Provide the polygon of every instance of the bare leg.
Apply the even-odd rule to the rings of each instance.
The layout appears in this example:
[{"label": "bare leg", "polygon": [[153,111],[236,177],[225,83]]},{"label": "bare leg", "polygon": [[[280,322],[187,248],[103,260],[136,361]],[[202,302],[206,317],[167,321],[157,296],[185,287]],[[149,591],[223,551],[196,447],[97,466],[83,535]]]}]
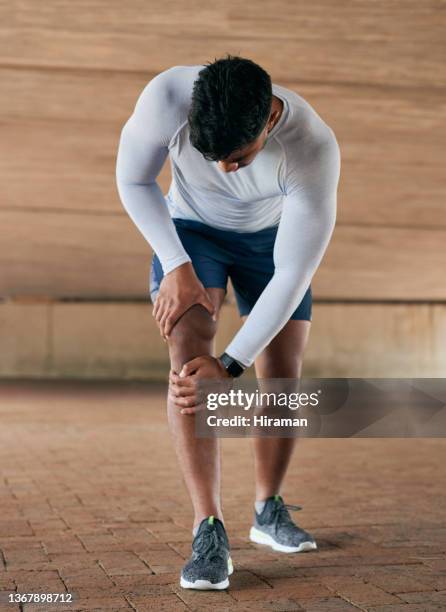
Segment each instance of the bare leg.
[{"label": "bare leg", "polygon": [[[195,415],[182,415],[179,408],[168,399],[168,419],[180,468],[194,508],[194,528],[207,516],[212,515],[222,519],[220,492],[220,452],[218,439],[195,438]],[[212,353],[216,324],[202,305],[195,305],[182,316],[173,328],[168,343],[172,370],[179,374],[183,364],[198,356]],[[224,299],[224,289],[209,288],[208,292],[218,311]]]},{"label": "bare leg", "polygon": [[[259,356],[255,362],[256,375],[258,379],[271,378],[299,378],[301,374],[303,354],[308,339],[311,323],[303,320],[290,320]],[[256,501],[262,501],[271,496],[279,493],[287,469],[296,443],[296,438],[278,438],[256,437],[253,442],[255,457]]]}]

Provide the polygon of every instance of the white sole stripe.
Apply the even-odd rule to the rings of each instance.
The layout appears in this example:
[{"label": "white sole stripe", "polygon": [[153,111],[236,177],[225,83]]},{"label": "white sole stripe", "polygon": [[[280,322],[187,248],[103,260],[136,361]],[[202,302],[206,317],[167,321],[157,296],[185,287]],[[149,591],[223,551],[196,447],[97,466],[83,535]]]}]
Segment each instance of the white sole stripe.
[{"label": "white sole stripe", "polygon": [[311,541],[303,542],[297,547],[286,546],[281,544],[277,542],[269,535],[264,533],[253,526],[251,528],[249,537],[252,542],[269,546],[274,550],[281,552],[290,553],[303,552],[317,549],[316,543]]}]

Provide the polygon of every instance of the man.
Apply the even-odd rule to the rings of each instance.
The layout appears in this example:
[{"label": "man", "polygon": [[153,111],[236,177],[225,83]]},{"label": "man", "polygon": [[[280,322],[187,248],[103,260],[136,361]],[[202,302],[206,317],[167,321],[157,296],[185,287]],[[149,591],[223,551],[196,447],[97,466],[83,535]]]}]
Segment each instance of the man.
[{"label": "man", "polygon": [[[197,382],[202,379],[238,376],[254,362],[257,378],[299,378],[311,322],[311,280],[327,247],[335,224],[337,188],[340,170],[339,146],[332,131],[301,96],[274,83],[262,68],[250,60],[229,55],[206,65],[172,67],[153,78],[141,93],[133,113],[122,130],[117,161],[117,185],[124,207],[154,251],[150,286],[156,322],[168,344],[171,363],[168,400],[168,418],[178,458],[194,509],[192,556],[180,575],[183,588],[226,589],[232,568],[220,501],[220,461],[218,440],[194,437]],[[250,533],[251,540],[285,552],[298,552],[317,548],[313,537],[293,522],[279,492],[295,445],[291,438],[254,438],[256,489],[254,524]],[[212,344],[229,277],[232,283],[244,324],[219,358],[212,356]],[[167,155],[171,157],[172,181],[165,199],[156,181]]]}]

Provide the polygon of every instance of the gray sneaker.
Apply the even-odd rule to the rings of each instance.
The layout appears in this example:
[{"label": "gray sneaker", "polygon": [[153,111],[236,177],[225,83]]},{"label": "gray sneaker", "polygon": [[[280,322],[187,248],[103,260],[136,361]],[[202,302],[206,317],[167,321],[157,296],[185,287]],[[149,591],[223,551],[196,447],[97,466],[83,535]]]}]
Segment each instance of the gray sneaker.
[{"label": "gray sneaker", "polygon": [[213,516],[209,516],[201,522],[192,544],[192,554],[191,558],[182,569],[180,584],[183,588],[203,590],[212,589],[220,590],[225,589],[230,585],[228,577],[233,571],[233,567],[229,552],[229,544],[225,529],[222,522]]},{"label": "gray sneaker", "polygon": [[299,510],[302,508],[298,506],[286,505],[280,495],[276,495],[267,499],[263,511],[259,514],[255,513],[255,524],[251,527],[250,534],[250,540],[256,543],[270,546],[274,550],[289,553],[308,551],[318,548],[315,541],[311,535],[296,525],[291,518],[288,510]]}]

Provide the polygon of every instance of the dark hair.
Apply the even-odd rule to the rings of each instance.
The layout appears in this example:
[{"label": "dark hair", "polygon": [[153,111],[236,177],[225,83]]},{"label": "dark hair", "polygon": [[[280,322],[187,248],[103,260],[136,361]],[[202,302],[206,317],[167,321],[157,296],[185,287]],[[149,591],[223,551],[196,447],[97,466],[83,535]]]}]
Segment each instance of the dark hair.
[{"label": "dark hair", "polygon": [[192,101],[188,116],[190,131],[190,143],[209,160],[216,161],[227,158],[232,152],[245,146],[254,141],[264,129],[270,114],[272,103],[272,88],[271,79],[267,72],[251,60],[227,54],[226,58],[216,60],[212,63],[208,62],[206,67],[201,70],[193,86]]}]

